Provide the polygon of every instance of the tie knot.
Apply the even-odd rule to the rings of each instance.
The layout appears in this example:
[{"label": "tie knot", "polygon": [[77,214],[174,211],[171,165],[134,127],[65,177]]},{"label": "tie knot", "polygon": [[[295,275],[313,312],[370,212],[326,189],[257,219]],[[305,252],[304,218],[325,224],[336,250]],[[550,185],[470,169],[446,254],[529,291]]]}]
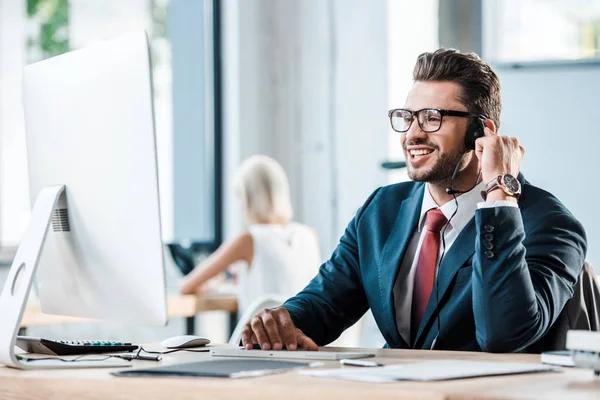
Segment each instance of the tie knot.
[{"label": "tie knot", "polygon": [[432,209],[427,212],[426,221],[427,230],[432,232],[439,233],[443,227],[447,222],[446,218],[440,209]]}]

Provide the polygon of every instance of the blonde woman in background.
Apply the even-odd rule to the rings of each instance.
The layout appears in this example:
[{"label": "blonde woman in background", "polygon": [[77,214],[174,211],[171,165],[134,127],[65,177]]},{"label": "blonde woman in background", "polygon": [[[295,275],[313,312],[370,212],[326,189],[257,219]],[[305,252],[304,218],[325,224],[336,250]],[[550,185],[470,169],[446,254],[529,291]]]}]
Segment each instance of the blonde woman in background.
[{"label": "blonde woman in background", "polygon": [[241,262],[238,281],[238,304],[241,314],[255,300],[264,295],[276,295],[288,298],[296,294],[304,288],[317,273],[321,260],[316,232],[308,226],[292,221],[293,212],[290,197],[289,183],[283,168],[272,158],[264,156],[252,156],[243,162],[234,181],[234,189],[243,209],[247,230],[235,238],[224,243],[209,257],[184,278],[180,291],[183,295],[198,292],[204,283],[223,272],[234,263]]}]

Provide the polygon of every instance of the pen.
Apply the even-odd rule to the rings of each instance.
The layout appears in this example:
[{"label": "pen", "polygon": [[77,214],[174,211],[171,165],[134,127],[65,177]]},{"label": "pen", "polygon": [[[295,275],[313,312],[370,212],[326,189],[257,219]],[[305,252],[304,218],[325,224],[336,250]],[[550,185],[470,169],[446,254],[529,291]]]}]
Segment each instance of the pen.
[{"label": "pen", "polygon": [[382,366],[384,365],[373,361],[367,361],[352,359],[341,359],[340,362],[343,365],[345,365],[363,367],[377,367]]},{"label": "pen", "polygon": [[147,355],[137,355],[135,358],[137,359],[153,361],[159,361],[163,358],[161,356]]},{"label": "pen", "polygon": [[145,355],[125,354],[119,354],[114,356],[128,361],[129,361],[137,359],[143,360],[154,361],[159,361],[163,358],[159,356],[149,355]]}]

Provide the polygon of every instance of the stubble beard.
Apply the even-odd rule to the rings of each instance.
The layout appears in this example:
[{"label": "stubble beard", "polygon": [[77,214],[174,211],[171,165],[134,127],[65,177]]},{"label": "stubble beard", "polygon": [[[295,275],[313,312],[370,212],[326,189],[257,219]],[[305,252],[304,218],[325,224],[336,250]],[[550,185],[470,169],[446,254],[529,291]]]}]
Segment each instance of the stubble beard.
[{"label": "stubble beard", "polygon": [[[408,175],[411,180],[419,182],[426,182],[432,184],[443,184],[447,185],[450,183],[454,170],[466,151],[466,148],[461,148],[454,151],[440,154],[434,164],[427,170],[423,170],[422,168],[414,169],[408,163]],[[405,154],[406,157],[410,157],[410,154]],[[461,168],[464,168],[464,159]]]}]

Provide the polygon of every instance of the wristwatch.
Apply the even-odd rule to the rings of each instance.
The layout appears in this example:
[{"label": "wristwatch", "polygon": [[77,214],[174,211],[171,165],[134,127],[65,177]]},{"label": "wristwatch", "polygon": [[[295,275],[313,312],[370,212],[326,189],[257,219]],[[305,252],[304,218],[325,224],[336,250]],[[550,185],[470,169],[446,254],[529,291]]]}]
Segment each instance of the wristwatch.
[{"label": "wristwatch", "polygon": [[506,174],[502,175],[498,175],[497,178],[488,183],[485,190],[480,193],[485,202],[487,196],[490,192],[499,188],[503,190],[505,193],[518,199],[521,193],[521,184],[515,177],[510,174]]}]

